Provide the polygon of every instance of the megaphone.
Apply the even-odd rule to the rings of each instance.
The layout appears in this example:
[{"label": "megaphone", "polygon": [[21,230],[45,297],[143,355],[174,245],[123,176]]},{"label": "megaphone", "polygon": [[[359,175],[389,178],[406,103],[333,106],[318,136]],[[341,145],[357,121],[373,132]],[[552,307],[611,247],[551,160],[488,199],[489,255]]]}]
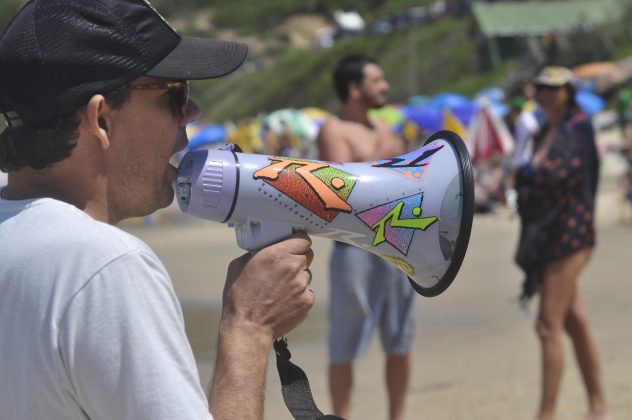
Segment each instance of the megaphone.
[{"label": "megaphone", "polygon": [[394,158],[364,163],[338,163],[286,157],[239,153],[234,150],[191,150],[182,158],[175,187],[177,200],[182,211],[209,220],[226,223],[235,228],[238,245],[243,249],[253,251],[289,236],[299,229],[313,235],[333,239],[365,249],[395,264],[406,273],[415,292],[428,297],[438,295],[448,288],[459,270],[467,249],[473,219],[474,197],[472,167],[468,151],[462,139],[452,131],[440,131],[431,136],[420,149]]}]

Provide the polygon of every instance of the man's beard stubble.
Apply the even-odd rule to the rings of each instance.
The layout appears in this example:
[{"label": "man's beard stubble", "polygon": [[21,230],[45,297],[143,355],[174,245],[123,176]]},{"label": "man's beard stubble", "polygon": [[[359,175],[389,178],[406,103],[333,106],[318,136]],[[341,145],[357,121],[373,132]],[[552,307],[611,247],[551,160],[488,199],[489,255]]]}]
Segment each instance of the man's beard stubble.
[{"label": "man's beard stubble", "polygon": [[363,100],[368,109],[380,109],[387,105],[387,101],[385,100],[379,101],[368,95],[363,95]]}]

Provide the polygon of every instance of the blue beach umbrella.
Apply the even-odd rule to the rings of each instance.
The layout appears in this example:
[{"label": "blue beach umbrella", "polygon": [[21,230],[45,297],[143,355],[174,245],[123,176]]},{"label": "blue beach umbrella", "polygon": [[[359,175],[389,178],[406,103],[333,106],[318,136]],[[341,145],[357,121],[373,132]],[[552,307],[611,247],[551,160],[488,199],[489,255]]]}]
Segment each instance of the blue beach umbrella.
[{"label": "blue beach umbrella", "polygon": [[452,107],[451,110],[452,114],[465,126],[468,126],[472,120],[479,110],[479,106],[474,102],[468,102]]},{"label": "blue beach umbrella", "polygon": [[433,106],[414,106],[408,105],[401,108],[405,121],[410,121],[416,124],[420,128],[429,132],[435,132],[441,130],[443,122],[443,115],[441,109]]},{"label": "blue beach umbrella", "polygon": [[189,141],[188,148],[191,150],[204,146],[225,142],[227,138],[227,132],[225,126],[220,124],[210,124],[199,128]]},{"label": "blue beach umbrella", "polygon": [[497,103],[505,101],[506,96],[505,92],[501,87],[490,86],[492,87],[487,87],[480,90],[474,97],[474,101],[479,101],[485,99],[493,103]]},{"label": "blue beach umbrella", "polygon": [[441,110],[446,107],[451,109],[459,106],[463,106],[471,102],[469,98],[464,95],[458,93],[448,92],[444,92],[436,95],[432,97],[431,102],[432,106],[439,108]]},{"label": "blue beach umbrella", "polygon": [[492,113],[502,118],[503,118],[507,115],[508,115],[510,110],[508,105],[503,102],[493,102],[489,104],[489,107]]},{"label": "blue beach umbrella", "polygon": [[408,105],[416,106],[420,106],[427,105],[431,100],[432,99],[428,96],[424,95],[416,95],[411,97],[408,101]]},{"label": "blue beach umbrella", "polygon": [[590,116],[592,116],[601,111],[605,108],[605,100],[598,95],[589,91],[585,90],[581,90],[576,93],[575,99],[581,110]]}]

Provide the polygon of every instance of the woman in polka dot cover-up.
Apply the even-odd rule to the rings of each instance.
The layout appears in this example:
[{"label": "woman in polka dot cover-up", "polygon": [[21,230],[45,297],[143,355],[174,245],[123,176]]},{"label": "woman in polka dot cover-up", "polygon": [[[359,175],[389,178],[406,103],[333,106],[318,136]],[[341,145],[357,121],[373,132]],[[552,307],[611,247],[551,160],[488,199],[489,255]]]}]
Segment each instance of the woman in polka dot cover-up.
[{"label": "woman in polka dot cover-up", "polygon": [[546,67],[535,80],[536,98],[544,113],[544,121],[534,139],[534,150],[530,161],[516,171],[516,188],[518,192],[518,210],[522,223],[520,239],[515,259],[526,275],[521,298],[524,303],[536,293],[540,294],[538,315],[536,329],[542,348],[542,391],[537,420],[553,419],[564,363],[563,333],[569,333],[588,395],[589,419],[608,419],[596,346],[588,327],[585,310],[578,293],[577,283],[579,276],[589,259],[595,243],[594,208],[598,176],[598,161],[593,128],[589,117],[578,110],[574,100],[573,73],[564,67]]}]

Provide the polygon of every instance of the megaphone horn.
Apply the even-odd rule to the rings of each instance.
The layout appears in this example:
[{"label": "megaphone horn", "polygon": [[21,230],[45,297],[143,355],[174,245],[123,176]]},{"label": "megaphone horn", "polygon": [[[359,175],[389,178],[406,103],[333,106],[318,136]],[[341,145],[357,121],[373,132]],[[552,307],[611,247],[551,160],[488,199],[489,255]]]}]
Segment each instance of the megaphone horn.
[{"label": "megaphone horn", "polygon": [[420,149],[391,159],[362,163],[336,163],[287,157],[246,154],[228,150],[196,150],[188,152],[181,161],[176,186],[177,201],[183,211],[205,219],[227,223],[235,227],[238,245],[245,250],[256,250],[289,236],[298,229],[314,235],[338,240],[370,251],[395,264],[407,274],[413,288],[423,296],[436,296],[448,288],[457,274],[466,253],[473,219],[474,195],[472,168],[468,151],[461,138],[451,131],[440,131],[431,136]]}]

